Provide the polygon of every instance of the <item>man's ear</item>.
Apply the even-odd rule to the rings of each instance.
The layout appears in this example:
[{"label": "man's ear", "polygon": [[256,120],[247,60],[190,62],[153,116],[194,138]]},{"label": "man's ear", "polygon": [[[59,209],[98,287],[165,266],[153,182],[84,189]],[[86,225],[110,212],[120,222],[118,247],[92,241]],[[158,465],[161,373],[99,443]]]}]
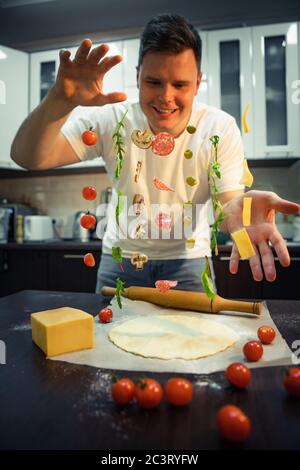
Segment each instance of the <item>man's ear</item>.
[{"label": "man's ear", "polygon": [[195,96],[197,95],[199,89],[200,83],[201,85],[202,76],[203,76],[202,72],[199,71],[197,77],[196,87]]},{"label": "man's ear", "polygon": [[137,87],[139,90],[139,73],[140,69],[139,71],[139,66],[136,66],[136,73]]}]

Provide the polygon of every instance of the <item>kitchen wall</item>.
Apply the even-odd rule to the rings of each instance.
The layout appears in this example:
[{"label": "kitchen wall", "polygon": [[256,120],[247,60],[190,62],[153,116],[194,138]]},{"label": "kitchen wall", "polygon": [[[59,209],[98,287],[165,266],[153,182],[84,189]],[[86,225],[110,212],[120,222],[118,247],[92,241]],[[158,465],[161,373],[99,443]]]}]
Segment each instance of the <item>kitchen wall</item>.
[{"label": "kitchen wall", "polygon": [[[86,185],[92,185],[97,188],[100,196],[100,191],[111,185],[107,175],[102,173],[94,173],[96,174],[76,175],[45,176],[41,177],[0,179],[0,197],[5,196],[16,202],[29,204],[37,208],[40,213],[57,217],[70,215],[77,211],[87,209],[87,204],[83,199],[81,195],[81,188]],[[251,168],[254,178],[254,182],[253,189],[274,191],[284,198],[292,200],[300,203],[300,161],[289,168]],[[89,203],[88,209],[92,211],[95,210],[98,200]]]}]

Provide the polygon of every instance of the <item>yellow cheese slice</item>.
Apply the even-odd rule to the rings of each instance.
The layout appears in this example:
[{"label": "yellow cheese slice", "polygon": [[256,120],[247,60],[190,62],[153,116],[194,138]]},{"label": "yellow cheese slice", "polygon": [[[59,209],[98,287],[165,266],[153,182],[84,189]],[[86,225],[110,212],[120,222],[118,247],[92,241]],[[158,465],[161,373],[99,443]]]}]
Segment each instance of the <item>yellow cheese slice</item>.
[{"label": "yellow cheese slice", "polygon": [[250,197],[244,197],[243,200],[243,211],[242,216],[243,224],[244,226],[248,226],[251,225],[251,210],[252,198]]},{"label": "yellow cheese slice", "polygon": [[248,187],[251,187],[253,183],[253,176],[250,171],[248,167],[248,164],[246,159],[244,159],[243,162],[243,175],[241,179],[240,184],[244,185]]},{"label": "yellow cheese slice", "polygon": [[231,235],[236,245],[240,255],[241,259],[244,260],[248,259],[255,255],[255,251],[252,244],[246,229],[244,228],[240,230],[232,233],[231,234]]},{"label": "yellow cheese slice", "polygon": [[93,316],[81,310],[69,307],[60,308],[38,312],[31,314],[32,339],[44,352],[49,357],[69,352],[92,348],[94,347],[94,321]]},{"label": "yellow cheese slice", "polygon": [[249,128],[247,122],[247,114],[249,110],[250,106],[250,103],[248,103],[244,111],[243,116],[243,120],[242,118],[243,124],[243,129],[245,133],[248,133],[249,132]]}]

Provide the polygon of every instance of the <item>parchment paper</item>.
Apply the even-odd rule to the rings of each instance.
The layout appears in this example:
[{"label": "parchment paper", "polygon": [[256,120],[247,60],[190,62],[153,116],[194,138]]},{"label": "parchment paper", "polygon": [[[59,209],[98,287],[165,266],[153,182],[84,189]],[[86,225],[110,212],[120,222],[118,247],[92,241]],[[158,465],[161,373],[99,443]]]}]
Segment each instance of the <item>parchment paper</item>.
[{"label": "parchment paper", "polygon": [[[121,311],[114,298],[111,305],[113,312],[113,322],[103,325],[95,316],[95,345],[94,349],[65,354],[53,357],[50,359],[78,364],[82,364],[106,369],[157,372],[207,374],[218,371],[225,370],[231,362],[245,362],[250,368],[291,364],[291,351],[272,320],[266,304],[264,303],[261,317],[255,317],[247,314],[236,312],[224,312],[217,314],[211,314],[163,308],[144,301],[134,301],[124,298],[122,302],[123,307]],[[149,359],[126,352],[114,345],[107,337],[110,329],[124,321],[140,316],[145,316],[155,314],[197,316],[224,324],[232,328],[239,336],[238,342],[227,350],[205,358],[194,360],[173,359],[169,360]],[[257,340],[257,328],[263,325],[272,326],[276,332],[276,337],[273,344],[264,346],[264,355],[258,362],[247,362],[242,351],[243,345],[250,340]]]}]

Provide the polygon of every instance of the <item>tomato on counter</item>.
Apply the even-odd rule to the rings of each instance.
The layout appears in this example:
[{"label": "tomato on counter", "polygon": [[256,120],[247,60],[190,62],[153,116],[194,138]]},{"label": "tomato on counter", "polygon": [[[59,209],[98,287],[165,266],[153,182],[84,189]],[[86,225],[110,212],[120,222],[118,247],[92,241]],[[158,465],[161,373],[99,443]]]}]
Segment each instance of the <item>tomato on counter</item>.
[{"label": "tomato on counter", "polygon": [[262,357],[263,353],[263,347],[260,342],[256,341],[249,341],[244,345],[243,350],[245,356],[249,361],[254,362],[258,361]]},{"label": "tomato on counter", "polygon": [[98,314],[100,322],[104,323],[108,323],[111,322],[113,314],[112,310],[108,307],[104,307]]},{"label": "tomato on counter", "polygon": [[260,338],[261,343],[266,345],[272,343],[276,335],[276,333],[274,329],[272,327],[268,326],[261,326],[257,332],[259,340]]},{"label": "tomato on counter", "polygon": [[247,387],[250,383],[251,381],[251,372],[247,366],[245,364],[236,362],[237,363],[233,363],[227,367],[226,372],[226,376],[229,382],[233,385],[239,388],[243,389]]},{"label": "tomato on counter", "polygon": [[153,379],[149,378],[145,378],[140,380],[136,387],[135,394],[137,401],[142,408],[148,409],[152,409],[158,406],[162,400],[163,394],[163,390],[159,382]]},{"label": "tomato on counter", "polygon": [[165,387],[165,391],[166,397],[169,403],[175,406],[182,406],[186,405],[192,401],[193,393],[193,387],[192,383],[188,380],[183,378],[172,378],[167,381]]},{"label": "tomato on counter", "polygon": [[219,411],[217,415],[217,422],[219,430],[222,436],[226,439],[233,442],[240,443],[245,442],[249,438],[251,431],[251,424],[250,420],[246,414],[242,410],[236,406],[228,404],[222,407]]},{"label": "tomato on counter", "polygon": [[294,367],[294,368],[289,369],[286,376],[284,380],[284,385],[289,394],[295,397],[296,397],[300,398],[300,368],[298,368]]},{"label": "tomato on counter", "polygon": [[136,387],[134,383],[131,379],[127,378],[122,378],[118,380],[112,385],[112,396],[115,402],[122,405],[127,404],[132,401],[135,395],[135,389]]}]

